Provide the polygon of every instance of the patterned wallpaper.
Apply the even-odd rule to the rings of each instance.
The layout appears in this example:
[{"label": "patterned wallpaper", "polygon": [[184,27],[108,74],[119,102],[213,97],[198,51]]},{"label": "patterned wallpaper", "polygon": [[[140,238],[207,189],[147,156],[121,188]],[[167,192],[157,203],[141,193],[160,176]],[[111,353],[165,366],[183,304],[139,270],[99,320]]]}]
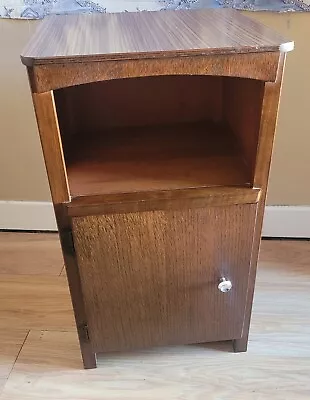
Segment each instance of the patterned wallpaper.
[{"label": "patterned wallpaper", "polygon": [[248,10],[257,11],[264,10],[280,12],[293,11],[310,11],[310,6],[306,5],[302,0],[97,0],[93,1],[83,0],[0,0],[0,17],[5,18],[28,19],[39,19],[49,14],[89,13],[96,12],[108,12],[141,11],[146,10],[153,11],[165,9],[215,8],[222,7],[230,7],[243,10]]}]

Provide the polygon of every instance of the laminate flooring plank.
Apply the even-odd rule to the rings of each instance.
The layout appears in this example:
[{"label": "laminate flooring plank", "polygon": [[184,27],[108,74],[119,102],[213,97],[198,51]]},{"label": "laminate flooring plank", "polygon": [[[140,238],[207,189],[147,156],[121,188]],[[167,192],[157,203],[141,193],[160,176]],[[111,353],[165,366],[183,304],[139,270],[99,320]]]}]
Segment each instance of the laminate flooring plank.
[{"label": "laminate flooring plank", "polygon": [[[83,370],[76,335],[72,332],[37,332],[31,331],[4,389],[3,396],[4,400],[27,399],[74,399],[78,400],[93,399],[157,399],[162,397],[170,399],[248,399],[252,400],[261,399],[293,399],[303,400],[309,398],[310,388],[309,376],[310,370],[309,355],[292,354],[289,343],[283,343],[276,353],[265,350],[261,354],[262,344],[259,340],[252,341],[249,353],[232,354],[230,343],[221,343],[209,345],[192,345],[151,349],[140,352],[107,354],[99,358],[98,368],[94,370]],[[264,343],[265,348],[271,349],[278,341]]]},{"label": "laminate flooring plank", "polygon": [[23,344],[28,332],[27,330],[14,330],[4,329],[0,331],[0,395],[4,385],[11,371]]},{"label": "laminate flooring plank", "polygon": [[58,233],[44,233],[0,232],[0,274],[6,274],[45,275],[54,275],[56,276],[60,274],[63,266],[63,260]]},{"label": "laminate flooring plank", "polygon": [[67,281],[64,277],[57,276],[5,275],[0,275],[0,330],[7,329],[8,326],[11,329],[33,329],[56,330],[75,330],[75,326],[72,308]]}]

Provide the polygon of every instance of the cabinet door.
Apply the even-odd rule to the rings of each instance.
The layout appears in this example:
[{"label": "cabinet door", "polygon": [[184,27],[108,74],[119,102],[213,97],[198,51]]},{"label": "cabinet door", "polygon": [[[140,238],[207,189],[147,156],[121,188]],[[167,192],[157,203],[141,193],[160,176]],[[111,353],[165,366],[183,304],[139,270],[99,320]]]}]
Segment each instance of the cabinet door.
[{"label": "cabinet door", "polygon": [[[256,204],[251,204],[172,211],[160,211],[80,217],[73,218],[73,232],[85,304],[91,343],[95,352],[122,350],[158,345],[194,343],[241,338],[242,333],[254,228],[256,215]],[[217,288],[221,277],[225,277],[232,281],[233,287],[229,292],[223,293]]]}]

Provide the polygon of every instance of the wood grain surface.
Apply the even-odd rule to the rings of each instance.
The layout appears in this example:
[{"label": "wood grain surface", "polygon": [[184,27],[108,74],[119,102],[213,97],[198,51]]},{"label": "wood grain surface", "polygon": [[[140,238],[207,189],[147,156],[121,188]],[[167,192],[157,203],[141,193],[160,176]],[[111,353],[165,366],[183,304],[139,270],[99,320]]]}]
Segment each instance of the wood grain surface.
[{"label": "wood grain surface", "polygon": [[[95,352],[122,350],[167,344],[195,343],[216,340],[227,340],[241,337],[242,332],[254,227],[256,215],[256,204],[189,210],[179,212],[165,211],[73,218],[73,231],[88,321],[91,343]],[[233,289],[227,293],[221,293],[217,287],[219,279],[224,276],[233,281]]]},{"label": "wood grain surface", "polygon": [[[98,204],[115,204],[123,202],[135,202],[151,200],[164,200],[169,201],[186,199],[205,198],[209,203],[209,205],[220,205],[239,204],[237,203],[233,203],[235,197],[237,202],[244,203],[254,203],[258,201],[260,197],[260,188],[226,187],[214,187],[212,188],[190,188],[173,190],[173,191],[168,190],[145,192],[142,193],[138,192],[118,193],[90,196],[84,196],[73,198],[70,203],[64,204],[64,207],[71,208],[82,206],[86,206]],[[228,202],[225,204],[225,200]]]},{"label": "wood grain surface", "polygon": [[[29,332],[27,329],[21,330],[14,330],[10,327],[7,329],[1,329],[0,332],[0,397],[5,383],[8,378],[20,351]],[[0,274],[1,272],[1,266],[0,268]]]},{"label": "wood grain surface", "polygon": [[253,300],[255,284],[257,266],[262,230],[265,207],[270,167],[276,127],[278,112],[280,95],[281,91],[286,54],[281,54],[277,80],[273,83],[269,82],[264,85],[262,108],[260,123],[259,138],[254,177],[254,185],[262,189],[260,201],[258,205],[257,218],[256,222],[251,264],[249,279],[249,284],[247,298],[245,323],[244,326],[244,334],[242,338],[235,341],[234,345],[235,351],[246,351],[247,349],[249,330]]},{"label": "wood grain surface", "polygon": [[232,134],[227,130],[208,123],[195,123],[175,125],[126,128],[100,132],[95,135],[85,135],[73,142],[66,156],[67,171],[71,197],[99,194],[154,191],[159,190],[171,190],[198,187],[223,186],[250,186],[250,181],[248,171]]},{"label": "wood grain surface", "polygon": [[278,52],[267,52],[265,53],[250,53],[223,55],[193,56],[187,57],[175,57],[156,59],[118,60],[110,60],[74,63],[65,63],[41,65],[36,65],[33,67],[28,67],[28,72],[31,85],[33,92],[43,92],[78,85],[107,80],[130,78],[171,75],[193,75],[222,76],[246,78],[267,81],[275,81],[277,73],[279,54]]},{"label": "wood grain surface", "polygon": [[82,197],[73,198],[71,202],[66,204],[68,216],[80,216],[95,215],[117,213],[127,213],[162,210],[176,210],[202,208],[209,206],[224,206],[257,203],[260,199],[260,189],[256,188],[216,187],[215,188],[193,189],[166,191],[137,192],[108,195],[80,196]]},{"label": "wood grain surface", "polygon": [[66,210],[63,204],[58,204],[54,206],[59,233],[65,265],[68,282],[74,314],[80,345],[84,368],[96,368],[96,358],[87,336],[85,333],[85,326],[87,326],[87,318],[85,310],[84,298],[81,285],[81,281],[78,267],[71,235],[71,221],[66,212]]},{"label": "wood grain surface", "polygon": [[222,120],[222,78],[217,76],[168,75],[166,76],[143,77],[128,79],[117,79],[70,87],[54,91],[55,100],[62,137],[66,139],[67,135],[75,137],[79,134],[87,134],[101,131],[107,128],[158,125],[192,122],[208,120],[216,122]]},{"label": "wood grain surface", "polygon": [[[155,345],[193,343],[233,339],[236,351],[246,351],[261,230],[285,51],[292,49],[293,44],[259,24],[230,9],[192,11],[52,17],[44,22],[21,58],[28,68],[32,90],[33,96],[41,139],[62,245],[84,364],[88,369],[96,366],[95,352],[130,349]],[[76,256],[64,237],[72,225],[66,204],[74,197],[116,196],[126,193],[202,189],[218,186],[248,188],[254,185],[257,190],[239,193],[244,204],[215,206],[217,199],[215,194],[202,202],[199,196],[183,202],[150,197],[149,205],[109,204],[105,215],[81,216],[72,218]],[[56,106],[52,89],[107,79],[180,74],[219,75],[226,78],[194,77],[195,85],[191,87],[191,77],[183,77],[183,89],[175,77],[160,78],[149,96],[148,85],[141,84],[139,100],[126,95],[126,87],[136,94],[136,80],[98,84],[55,92]],[[216,287],[222,275],[234,281],[232,291],[223,295]],[[84,107],[83,97],[94,100],[97,105]],[[255,195],[258,204],[247,204],[245,199]],[[140,116],[128,107],[128,100],[140,110]],[[236,76],[264,81],[234,80]],[[164,86],[169,94],[161,104]],[[160,112],[172,103],[171,112]],[[34,325],[39,324],[39,315],[34,315]],[[225,201],[230,202],[235,196],[228,194]],[[239,101],[242,114],[234,106]],[[82,328],[89,326],[89,337]],[[104,98],[102,94],[108,86],[109,90]]]},{"label": "wood grain surface", "polygon": [[68,184],[65,166],[61,139],[59,129],[58,120],[55,107],[53,92],[45,92],[47,93],[33,94],[33,99],[42,148],[53,202],[55,204],[63,203],[69,200]]},{"label": "wood grain surface", "polygon": [[[75,326],[69,294],[67,281],[59,276],[29,275],[14,275],[1,274],[0,279],[0,332],[9,328],[14,330],[37,329],[66,330],[75,330]],[[36,255],[34,250],[33,256],[35,259]]]},{"label": "wood grain surface", "polygon": [[260,123],[259,142],[257,153],[257,158],[255,171],[254,184],[259,187],[266,187],[268,183],[269,173],[276,130],[280,98],[283,79],[284,67],[285,67],[286,55],[282,53],[280,60],[276,82],[272,83],[270,82],[266,82],[264,89]]},{"label": "wood grain surface", "polygon": [[237,53],[278,51],[282,45],[289,41],[265,26],[231,9],[203,9],[201,10],[190,10],[132,13],[77,15],[52,16],[43,22],[27,47],[22,54],[22,60],[25,65],[67,62],[95,61],[117,59],[149,58],[158,57]]},{"label": "wood grain surface", "polygon": [[20,232],[17,236],[15,232],[0,232],[0,274],[37,275],[52,275],[56,276],[60,275],[64,265],[59,239],[56,235],[52,235],[48,233],[42,234]]},{"label": "wood grain surface", "polygon": [[254,182],[254,174],[256,166],[256,157],[258,148],[262,106],[264,90],[264,82],[251,79],[234,79],[224,78],[223,87],[223,110],[224,118],[228,123],[229,127],[237,138],[250,175],[251,182]]}]

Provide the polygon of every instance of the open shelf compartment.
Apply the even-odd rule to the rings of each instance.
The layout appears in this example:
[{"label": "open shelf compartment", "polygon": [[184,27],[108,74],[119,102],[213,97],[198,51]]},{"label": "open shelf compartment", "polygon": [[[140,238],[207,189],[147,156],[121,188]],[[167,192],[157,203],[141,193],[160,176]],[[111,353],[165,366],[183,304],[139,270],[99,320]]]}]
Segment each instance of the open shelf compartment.
[{"label": "open shelf compartment", "polygon": [[142,192],[223,186],[249,187],[253,184],[253,178],[258,139],[263,86],[263,82],[246,79],[206,76],[162,76],[154,77],[112,80],[66,88],[55,91],[55,99],[63,146],[71,197],[118,193]]}]

